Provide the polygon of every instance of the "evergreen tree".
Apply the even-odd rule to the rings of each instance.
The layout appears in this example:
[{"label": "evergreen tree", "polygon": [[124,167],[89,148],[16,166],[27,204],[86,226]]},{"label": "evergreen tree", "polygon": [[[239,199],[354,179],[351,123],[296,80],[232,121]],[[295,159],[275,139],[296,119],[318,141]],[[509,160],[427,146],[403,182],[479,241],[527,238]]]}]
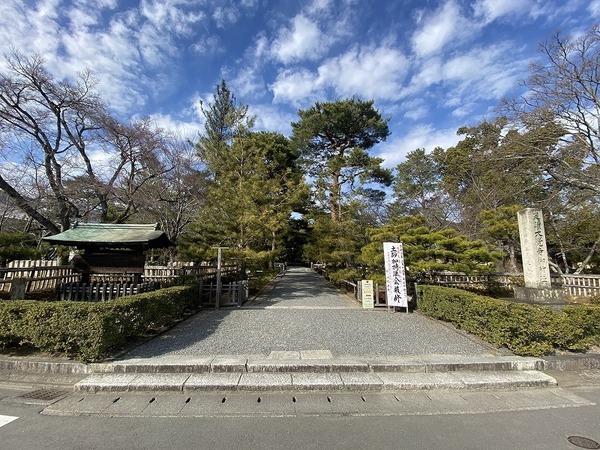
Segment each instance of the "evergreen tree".
[{"label": "evergreen tree", "polygon": [[229,247],[228,256],[240,259],[247,264],[262,265],[274,260],[281,251],[282,236],[293,209],[305,191],[303,180],[296,163],[297,156],[288,139],[278,133],[252,132],[253,118],[249,117],[247,106],[238,103],[224,81],[218,86],[212,102],[204,112],[206,118],[205,131],[197,145],[198,153],[210,177],[206,201],[183,244],[183,254],[196,259],[204,259],[215,252],[209,248],[217,245]]},{"label": "evergreen tree", "polygon": [[408,153],[405,161],[397,165],[393,183],[393,202],[389,209],[393,217],[399,217],[409,215],[422,215],[425,219],[428,226],[435,229],[443,228],[448,225],[451,208],[448,201],[448,196],[442,187],[442,176],[441,169],[435,155],[443,151],[440,147],[435,149],[433,154],[428,154],[422,147]]},{"label": "evergreen tree", "polygon": [[389,185],[391,181],[391,172],[381,167],[383,160],[369,155],[368,150],[378,143],[386,139],[389,134],[388,123],[373,106],[374,101],[362,101],[355,98],[325,103],[317,103],[309,109],[299,111],[300,120],[292,124],[294,144],[299,148],[308,174],[313,178],[316,197],[328,211],[333,222],[340,222],[341,209],[345,192],[361,187],[364,183],[371,182]]},{"label": "evergreen tree", "polygon": [[456,230],[448,228],[436,231],[432,231],[425,225],[422,217],[406,217],[392,220],[389,224],[368,230],[369,243],[362,248],[360,260],[366,265],[367,277],[382,281],[384,271],[383,242],[399,242],[403,243],[406,270],[411,276],[419,278],[438,271],[447,271],[471,273],[490,271],[493,267],[492,263],[498,255],[492,251],[481,241],[473,241],[460,234]]}]

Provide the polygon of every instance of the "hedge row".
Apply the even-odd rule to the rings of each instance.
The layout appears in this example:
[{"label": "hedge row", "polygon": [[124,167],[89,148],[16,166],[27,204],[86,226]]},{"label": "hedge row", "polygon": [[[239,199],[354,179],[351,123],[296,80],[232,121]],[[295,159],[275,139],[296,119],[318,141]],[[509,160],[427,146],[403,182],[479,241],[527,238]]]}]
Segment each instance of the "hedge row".
[{"label": "hedge row", "polygon": [[600,306],[566,306],[560,313],[548,307],[529,305],[499,300],[457,289],[434,286],[418,286],[418,310],[428,316],[452,323],[458,328],[473,334],[498,347],[505,347],[516,354],[526,356],[539,356],[551,354],[557,350],[584,351],[592,345],[600,343]]},{"label": "hedge row", "polygon": [[0,349],[5,350],[22,346],[29,346],[44,352],[59,352],[86,362],[100,360],[148,331],[170,325],[198,306],[198,286],[177,286],[156,291],[140,294],[102,303],[78,302],[0,301]]}]

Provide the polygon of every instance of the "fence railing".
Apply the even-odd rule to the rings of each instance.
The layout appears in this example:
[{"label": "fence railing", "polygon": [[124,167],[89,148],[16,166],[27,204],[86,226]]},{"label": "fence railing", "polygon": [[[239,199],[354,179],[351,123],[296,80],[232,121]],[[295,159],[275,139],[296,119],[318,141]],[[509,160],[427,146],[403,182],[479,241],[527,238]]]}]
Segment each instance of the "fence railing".
[{"label": "fence railing", "polygon": [[[209,265],[195,265],[184,263],[180,265],[154,266],[145,266],[143,279],[146,281],[154,281],[164,283],[169,283],[181,277],[204,278],[208,276],[216,275],[217,270],[217,266]],[[221,270],[222,277],[224,277],[230,274],[236,273],[240,270],[237,265],[222,265]]]},{"label": "fence railing", "polygon": [[[13,284],[17,281],[26,283],[26,292],[55,289],[62,283],[71,283],[80,281],[81,275],[74,271],[72,267],[67,265],[59,266],[56,261],[34,260],[11,261],[6,268],[0,268],[0,291],[10,292]],[[184,276],[189,276],[195,278],[201,278],[216,274],[217,266],[193,265],[190,262],[165,266],[145,266],[143,280],[145,282],[158,282],[162,284],[169,284]],[[97,283],[109,282],[116,283],[130,283],[132,276],[127,274],[92,274],[91,281]],[[222,265],[222,273],[224,277],[238,271],[238,267],[234,265]]]},{"label": "fence railing", "polygon": [[155,290],[159,288],[160,284],[155,282],[151,282],[135,284],[131,283],[82,283],[77,282],[73,283],[62,283],[58,289],[58,296],[60,300],[73,301],[82,301],[101,302],[118,299],[122,297]]},{"label": "fence railing", "polygon": [[199,296],[202,305],[206,307],[228,307],[235,306],[240,307],[248,300],[249,292],[249,287],[248,280],[235,281],[222,283],[217,306],[217,292],[218,286],[215,278],[209,278],[207,279],[201,279],[199,285]]},{"label": "fence railing", "polygon": [[56,261],[34,260],[11,261],[6,268],[0,268],[0,291],[10,292],[12,285],[17,279],[21,283],[25,283],[25,288],[26,292],[53,289],[62,282],[74,282],[80,280],[80,275],[74,272],[71,266],[59,266]]},{"label": "fence railing", "polygon": [[[449,273],[435,273],[418,280],[419,284],[431,284],[500,295],[512,296],[515,287],[524,286],[523,274],[495,273],[469,275],[447,272]],[[570,274],[552,274],[551,278],[552,286],[558,288],[562,288],[565,297],[591,297],[600,295],[600,275]],[[375,290],[375,304],[385,304],[385,286],[378,286]],[[353,282],[345,281],[342,283],[348,291],[353,290],[358,299],[358,288]],[[327,273],[321,267],[317,267],[316,271],[327,277]],[[409,280],[409,286],[416,280]]]},{"label": "fence railing", "polygon": [[575,275],[567,274],[561,276],[562,285],[565,295],[576,297],[591,297],[600,295],[600,275]]},{"label": "fence railing", "polygon": [[[452,273],[440,273],[419,282],[426,284],[433,284],[479,291],[486,292],[493,292],[504,291],[512,294],[514,287],[524,286],[523,274],[509,274],[495,273],[476,275],[468,275]],[[552,274],[551,279],[552,286],[558,288],[562,288],[565,296],[570,297],[591,297],[600,294],[600,275],[568,274]]]}]

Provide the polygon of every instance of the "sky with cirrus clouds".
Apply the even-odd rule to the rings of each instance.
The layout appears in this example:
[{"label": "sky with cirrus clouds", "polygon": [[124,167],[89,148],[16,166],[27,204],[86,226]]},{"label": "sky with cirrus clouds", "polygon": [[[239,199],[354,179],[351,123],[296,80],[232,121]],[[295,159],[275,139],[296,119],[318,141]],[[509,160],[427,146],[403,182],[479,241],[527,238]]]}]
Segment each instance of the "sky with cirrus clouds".
[{"label": "sky with cirrus clouds", "polygon": [[88,67],[98,80],[97,90],[121,118],[151,115],[160,126],[192,136],[202,129],[201,100],[210,101],[219,81],[224,78],[241,103],[248,105],[257,118],[256,128],[291,134],[290,122],[297,120],[297,110],[310,107],[314,102],[353,97],[375,100],[375,105],[390,121],[391,136],[372,150],[392,168],[410,151],[419,148],[449,147],[457,142],[456,130],[491,116],[500,98],[519,94],[519,82],[527,76],[528,63],[541,56],[537,44],[558,31],[573,34],[583,33],[600,20],[600,0],[310,0],[303,2],[292,0],[3,0],[0,4],[0,48],[5,55],[16,49],[24,53],[43,54],[48,68],[56,77],[67,78]]}]

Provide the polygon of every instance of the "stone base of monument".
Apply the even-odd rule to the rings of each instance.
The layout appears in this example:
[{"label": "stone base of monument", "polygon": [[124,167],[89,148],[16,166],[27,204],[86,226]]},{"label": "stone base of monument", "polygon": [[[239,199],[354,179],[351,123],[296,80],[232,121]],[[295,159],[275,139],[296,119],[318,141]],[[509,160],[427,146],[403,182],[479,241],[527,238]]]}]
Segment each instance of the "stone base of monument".
[{"label": "stone base of monument", "polygon": [[515,300],[519,300],[527,303],[546,304],[565,304],[563,290],[560,288],[542,288],[520,287],[514,287],[514,296]]}]

